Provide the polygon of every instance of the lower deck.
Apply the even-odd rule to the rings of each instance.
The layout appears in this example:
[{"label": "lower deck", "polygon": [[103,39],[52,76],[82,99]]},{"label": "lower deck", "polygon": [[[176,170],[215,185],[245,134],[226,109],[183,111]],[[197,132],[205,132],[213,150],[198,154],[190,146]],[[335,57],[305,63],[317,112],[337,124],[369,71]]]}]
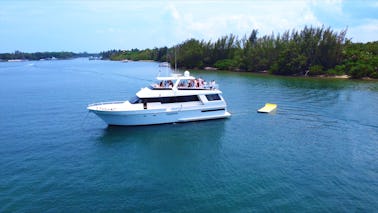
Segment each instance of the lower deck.
[{"label": "lower deck", "polygon": [[223,108],[204,109],[204,108],[191,109],[185,108],[168,108],[165,110],[145,110],[141,111],[128,112],[120,112],[114,111],[110,112],[98,111],[92,111],[109,125],[123,125],[128,126],[143,125],[147,125],[169,123],[187,122],[194,121],[216,119],[227,118],[231,116],[231,115],[224,106]]}]

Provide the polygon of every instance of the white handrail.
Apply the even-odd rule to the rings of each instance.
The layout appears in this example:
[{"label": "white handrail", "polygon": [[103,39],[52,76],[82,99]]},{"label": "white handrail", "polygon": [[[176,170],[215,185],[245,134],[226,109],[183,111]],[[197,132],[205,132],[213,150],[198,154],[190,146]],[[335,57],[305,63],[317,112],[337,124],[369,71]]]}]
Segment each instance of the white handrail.
[{"label": "white handrail", "polygon": [[108,104],[118,104],[125,103],[125,101],[112,101],[110,102],[101,102],[90,104],[89,103],[88,107],[92,106],[96,106]]}]

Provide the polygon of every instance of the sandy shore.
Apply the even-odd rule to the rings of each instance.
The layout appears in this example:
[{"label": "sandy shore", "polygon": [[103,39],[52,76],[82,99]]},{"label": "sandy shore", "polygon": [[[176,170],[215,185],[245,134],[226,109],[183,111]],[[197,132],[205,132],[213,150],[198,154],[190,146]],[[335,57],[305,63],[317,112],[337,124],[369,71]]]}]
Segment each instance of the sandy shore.
[{"label": "sandy shore", "polygon": [[343,79],[348,79],[351,77],[347,75],[338,75],[332,76],[324,75],[320,75],[318,76],[312,76],[315,77],[324,78],[328,78]]}]

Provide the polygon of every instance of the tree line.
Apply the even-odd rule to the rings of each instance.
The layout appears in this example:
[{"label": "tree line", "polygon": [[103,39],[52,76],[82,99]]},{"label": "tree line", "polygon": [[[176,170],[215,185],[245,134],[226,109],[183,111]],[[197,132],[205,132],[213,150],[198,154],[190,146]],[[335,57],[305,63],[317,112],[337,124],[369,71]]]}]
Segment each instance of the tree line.
[{"label": "tree line", "polygon": [[358,43],[354,43],[349,39],[346,38],[346,29],[340,32],[336,32],[330,28],[320,27],[306,27],[301,30],[297,30],[287,31],[282,34],[274,34],[258,37],[258,30],[254,30],[247,36],[240,38],[232,34],[224,36],[214,41],[207,41],[194,39],[190,39],[170,48],[165,47],[159,48],[141,50],[135,49],[123,51],[121,50],[113,50],[100,53],[104,59],[117,60],[129,59],[127,60],[142,60],[169,61],[172,65],[176,63],[178,68],[191,69],[203,69],[207,67],[212,67],[223,70],[227,70],[253,72],[267,72],[279,75],[348,75],[354,78],[360,78],[365,77],[378,78],[378,42]]},{"label": "tree line", "polygon": [[163,48],[158,48],[141,50],[137,49],[137,48],[129,50],[113,50],[105,51],[100,53],[102,59],[115,60],[130,60],[134,61],[145,60],[151,60],[161,62],[169,61],[169,56],[171,55],[167,54],[172,51],[167,48],[168,47],[161,47]]},{"label": "tree line", "polygon": [[96,56],[99,54],[92,54],[84,52],[82,53],[64,52],[66,51],[56,52],[43,52],[27,53],[19,51],[15,51],[14,53],[0,53],[0,60],[5,60],[3,61],[19,59],[22,60],[31,60],[52,59],[69,59],[73,58],[82,57]]}]

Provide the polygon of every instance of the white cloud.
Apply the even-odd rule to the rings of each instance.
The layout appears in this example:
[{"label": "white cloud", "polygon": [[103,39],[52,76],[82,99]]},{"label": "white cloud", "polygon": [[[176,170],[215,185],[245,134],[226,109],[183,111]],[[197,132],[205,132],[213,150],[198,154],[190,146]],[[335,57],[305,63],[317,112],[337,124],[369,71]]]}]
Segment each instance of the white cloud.
[{"label": "white cloud", "polygon": [[364,42],[375,41],[378,39],[377,34],[378,36],[378,20],[376,19],[369,19],[371,20],[367,20],[362,24],[357,26],[351,27],[348,30],[347,37],[352,39],[352,42]]},{"label": "white cloud", "polygon": [[[271,0],[266,1],[238,0],[230,1],[222,0],[218,1],[210,0],[197,1],[187,0],[139,1],[100,0],[96,1],[53,1],[50,5],[42,1],[31,2],[27,1],[0,1],[0,32],[3,37],[0,41],[2,51],[13,51],[15,46],[19,46],[27,38],[33,37],[33,48],[48,49],[61,48],[61,44],[55,41],[78,41],[73,45],[69,46],[68,42],[64,45],[67,50],[74,50],[79,48],[90,51],[101,51],[107,48],[148,48],[174,45],[191,38],[209,40],[213,41],[223,36],[231,33],[240,37],[250,33],[252,29],[257,29],[260,36],[281,33],[287,30],[301,29],[305,26],[329,26],[337,31],[349,25],[347,37],[352,37],[354,41],[370,41],[377,40],[378,17],[374,12],[378,6],[377,1],[365,1],[361,3],[353,1],[329,0],[289,0],[285,1]],[[26,43],[24,49],[28,48]]]},{"label": "white cloud", "polygon": [[183,40],[193,37],[207,40],[220,38],[218,37],[232,33],[241,36],[245,34],[249,34],[252,29],[258,29],[261,35],[271,34],[273,32],[277,33],[296,28],[301,28],[307,25],[320,26],[321,24],[317,19],[311,9],[311,2],[291,1],[287,2],[273,1],[257,2],[243,1],[225,2],[223,1],[214,3],[205,1],[200,4],[196,2],[189,3],[171,2],[168,8],[174,20],[173,26],[178,39]]},{"label": "white cloud", "polygon": [[171,13],[172,17],[176,20],[179,20],[180,19],[180,15],[177,9],[173,4],[169,4],[167,7],[167,10]]},{"label": "white cloud", "polygon": [[313,0],[311,1],[310,1],[312,6],[319,8],[322,10],[327,11],[331,13],[342,14],[342,9],[343,1],[341,0]]}]

